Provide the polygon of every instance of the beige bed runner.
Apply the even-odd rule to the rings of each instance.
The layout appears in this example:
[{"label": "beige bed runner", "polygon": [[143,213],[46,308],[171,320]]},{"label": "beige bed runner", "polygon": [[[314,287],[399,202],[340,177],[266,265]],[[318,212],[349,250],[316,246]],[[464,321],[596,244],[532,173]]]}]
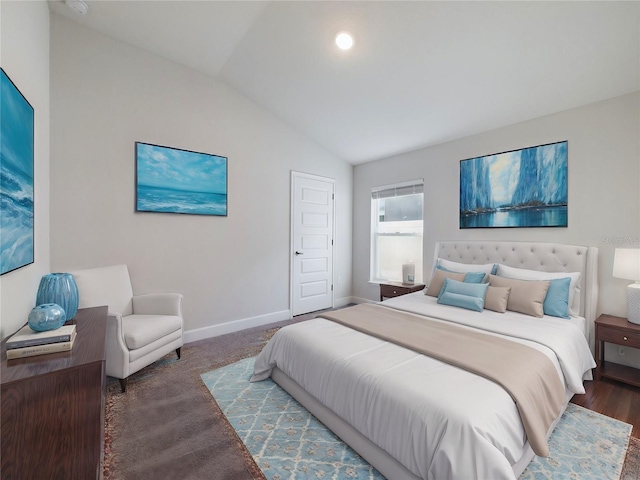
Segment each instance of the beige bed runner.
[{"label": "beige bed runner", "polygon": [[537,455],[545,457],[549,454],[546,435],[552,423],[561,412],[566,400],[565,391],[555,367],[549,358],[534,348],[513,341],[426,317],[396,310],[379,305],[362,304],[356,306],[325,313],[318,316],[410,349],[484,377],[502,386],[515,401],[531,447]]}]

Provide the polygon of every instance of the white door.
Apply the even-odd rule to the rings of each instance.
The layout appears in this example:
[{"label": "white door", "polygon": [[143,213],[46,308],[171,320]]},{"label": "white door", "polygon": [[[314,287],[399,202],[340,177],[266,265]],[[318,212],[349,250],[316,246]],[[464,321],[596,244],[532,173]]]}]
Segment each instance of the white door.
[{"label": "white door", "polygon": [[333,248],[334,214],[334,194],[335,180],[296,172],[292,172],[292,197],[291,216],[292,244],[291,306],[292,316],[332,307],[333,303]]}]

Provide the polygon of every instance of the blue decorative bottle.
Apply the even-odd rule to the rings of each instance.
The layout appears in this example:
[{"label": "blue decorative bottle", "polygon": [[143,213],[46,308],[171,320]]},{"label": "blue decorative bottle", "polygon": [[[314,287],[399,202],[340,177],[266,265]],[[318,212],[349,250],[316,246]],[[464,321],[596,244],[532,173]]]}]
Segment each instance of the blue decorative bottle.
[{"label": "blue decorative bottle", "polygon": [[69,273],[51,273],[42,277],[40,283],[37,294],[36,302],[36,306],[39,305],[53,303],[59,305],[66,312],[65,321],[73,318],[77,312],[79,299],[78,289],[74,277]]},{"label": "blue decorative bottle", "polygon": [[62,307],[56,304],[48,303],[34,307],[28,317],[28,324],[31,329],[38,332],[53,330],[61,327],[65,323],[66,315]]}]

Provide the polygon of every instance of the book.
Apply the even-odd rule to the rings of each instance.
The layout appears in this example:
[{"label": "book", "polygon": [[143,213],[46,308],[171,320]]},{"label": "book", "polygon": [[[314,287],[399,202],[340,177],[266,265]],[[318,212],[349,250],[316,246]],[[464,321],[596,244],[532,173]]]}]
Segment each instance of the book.
[{"label": "book", "polygon": [[77,331],[74,330],[71,336],[71,340],[67,342],[60,342],[34,346],[12,349],[7,351],[7,358],[8,360],[52,353],[70,351],[77,335]]},{"label": "book", "polygon": [[6,346],[7,350],[63,342],[70,342],[72,333],[76,330],[76,324],[71,325],[64,325],[58,329],[41,332],[33,331],[27,324],[7,340]]}]

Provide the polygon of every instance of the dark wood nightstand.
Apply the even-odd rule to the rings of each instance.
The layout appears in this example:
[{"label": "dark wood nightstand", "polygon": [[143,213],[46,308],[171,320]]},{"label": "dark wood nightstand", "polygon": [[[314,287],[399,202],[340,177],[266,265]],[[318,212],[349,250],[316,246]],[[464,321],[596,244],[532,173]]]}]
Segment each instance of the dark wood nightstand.
[{"label": "dark wood nightstand", "polygon": [[383,301],[384,298],[391,298],[422,290],[426,286],[423,284],[406,284],[399,282],[388,282],[380,285],[380,301]]},{"label": "dark wood nightstand", "polygon": [[596,380],[600,380],[603,377],[612,379],[636,386],[640,386],[640,369],[604,361],[604,342],[607,342],[627,347],[640,348],[640,325],[634,324],[630,322],[625,318],[603,314],[598,317],[595,322],[595,354],[597,363],[596,374]]}]

